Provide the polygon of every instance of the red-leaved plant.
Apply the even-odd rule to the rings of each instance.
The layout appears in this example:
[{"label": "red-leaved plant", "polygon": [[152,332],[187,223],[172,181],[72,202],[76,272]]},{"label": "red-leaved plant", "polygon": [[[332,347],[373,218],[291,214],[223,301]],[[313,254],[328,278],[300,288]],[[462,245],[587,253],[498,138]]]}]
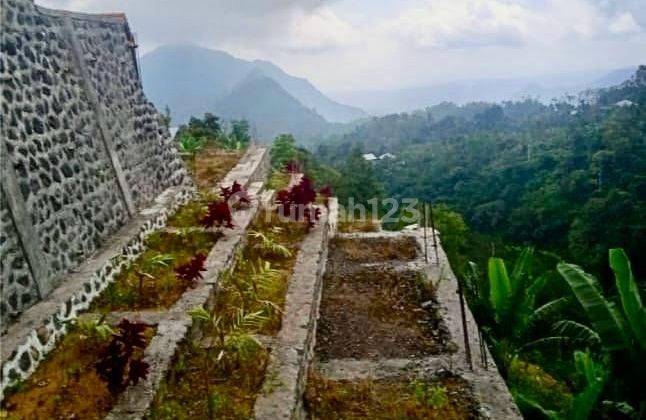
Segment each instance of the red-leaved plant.
[{"label": "red-leaved plant", "polygon": [[144,334],[148,324],[137,322],[131,322],[124,318],[117,326],[118,330],[113,336],[111,341],[95,365],[99,377],[106,382],[110,391],[115,394],[123,390],[130,384],[136,384],[142,379],[146,378],[149,372],[149,364],[143,360],[140,353],[137,358],[136,351],[145,349],[146,343],[146,338]]},{"label": "red-leaved plant", "polygon": [[228,203],[225,201],[216,201],[208,204],[207,214],[198,222],[206,228],[219,227],[223,226],[229,228],[233,228],[232,217]]},{"label": "red-leaved plant", "polygon": [[229,201],[232,197],[236,202],[230,204],[237,206],[244,207],[249,205],[251,201],[251,197],[245,187],[244,187],[235,180],[234,183],[229,187],[221,187],[220,190],[221,190],[220,194],[223,198],[225,202],[229,203]]},{"label": "red-leaved plant", "polygon": [[188,262],[180,266],[175,269],[176,277],[187,282],[194,284],[198,279],[202,279],[203,277],[201,273],[202,271],[206,271],[205,265],[206,259],[206,255],[199,253]]},{"label": "red-leaved plant", "polygon": [[316,192],[313,187],[311,181],[307,177],[303,177],[299,184],[295,185],[289,190],[282,190],[277,193],[276,202],[277,200],[279,214],[283,216],[291,218],[298,221],[306,221],[310,227],[313,226],[315,221],[319,219],[321,213],[319,209],[312,206],[316,198]]}]

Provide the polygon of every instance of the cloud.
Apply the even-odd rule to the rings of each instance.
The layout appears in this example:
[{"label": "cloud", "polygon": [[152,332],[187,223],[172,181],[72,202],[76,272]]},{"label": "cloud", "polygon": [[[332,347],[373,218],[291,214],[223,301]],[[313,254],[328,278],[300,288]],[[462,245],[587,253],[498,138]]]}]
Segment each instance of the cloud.
[{"label": "cloud", "polygon": [[610,33],[621,34],[627,34],[641,32],[642,30],[641,26],[638,24],[633,16],[630,12],[623,12],[614,17],[610,23],[609,27]]},{"label": "cloud", "polygon": [[521,6],[501,1],[471,0],[439,0],[425,2],[421,6],[415,7],[403,12],[391,22],[385,22],[384,29],[394,36],[399,36],[406,42],[411,42],[414,46],[422,48],[452,48],[473,47],[491,45],[518,45],[522,40],[525,23],[528,19],[527,12]]},{"label": "cloud", "polygon": [[609,15],[596,3],[588,0],[553,0],[531,1],[489,0],[424,0],[418,5],[402,12],[392,20],[385,23],[384,28],[387,33],[419,48],[438,48],[451,49],[455,48],[502,47],[517,47],[525,45],[552,45],[563,40],[600,38],[610,34],[614,35],[641,32],[641,28],[631,13],[627,12]]},{"label": "cloud", "polygon": [[322,7],[309,13],[305,13],[301,11],[297,12],[291,21],[287,32],[284,38],[277,40],[277,47],[288,50],[310,52],[318,52],[338,48],[348,47],[357,44],[361,38],[361,34],[359,30],[348,22],[342,19],[328,7]]},{"label": "cloud", "polygon": [[[251,45],[260,47],[274,44],[278,41],[289,40],[295,18],[306,18],[321,28],[323,23],[333,23],[337,29],[341,26],[326,9],[319,10],[332,1],[326,0],[140,0],[38,0],[37,3],[49,7],[96,13],[115,11],[125,12],[134,31],[138,33],[140,44],[145,52],[158,45],[189,42],[214,47],[238,45],[247,47]],[[329,32],[326,37],[319,45],[329,45],[332,40]],[[310,32],[306,39],[309,44],[315,43],[314,37],[315,33]],[[299,35],[303,36],[306,32],[302,30]]]},{"label": "cloud", "polygon": [[270,60],[293,74],[307,78],[323,89],[344,90],[420,85],[464,78],[498,77],[629,66],[640,60],[639,51],[646,51],[646,8],[643,0],[35,0],[40,4],[50,7],[89,12],[126,12],[143,54],[163,44],[191,43],[210,48],[224,50],[241,58]]}]

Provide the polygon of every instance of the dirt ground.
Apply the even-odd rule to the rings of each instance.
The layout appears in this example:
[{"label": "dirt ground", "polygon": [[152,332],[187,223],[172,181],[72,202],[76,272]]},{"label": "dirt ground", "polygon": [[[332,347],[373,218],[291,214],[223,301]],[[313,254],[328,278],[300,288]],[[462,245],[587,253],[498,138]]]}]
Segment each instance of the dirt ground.
[{"label": "dirt ground", "polygon": [[[111,340],[100,341],[74,330],[63,338],[56,349],[41,363],[33,374],[15,390],[9,392],[2,404],[0,419],[21,420],[84,419],[101,419],[108,413],[118,396],[110,392],[106,383],[97,373],[95,365]],[[151,326],[145,333],[148,344],[156,332]]]},{"label": "dirt ground", "polygon": [[414,259],[417,255],[417,247],[415,238],[363,238],[359,240],[347,238],[336,238],[333,242],[334,254],[334,258],[338,260],[345,260],[353,262],[360,262],[367,263],[382,262],[390,260],[396,260],[409,261]]},{"label": "dirt ground", "polygon": [[[399,271],[389,268],[360,267],[357,263],[343,258],[347,248],[346,240],[337,240],[332,246],[329,257],[332,261],[325,276],[317,335],[316,353],[320,359],[347,358],[365,359],[409,357],[417,357],[443,352],[446,333],[435,310],[432,291],[414,271]],[[421,306],[423,302],[431,302],[425,310]]]},{"label": "dirt ground", "polygon": [[204,190],[212,188],[236,165],[244,153],[244,150],[227,150],[215,148],[207,148],[200,152],[196,155],[194,165],[189,159],[187,164],[199,189]]}]

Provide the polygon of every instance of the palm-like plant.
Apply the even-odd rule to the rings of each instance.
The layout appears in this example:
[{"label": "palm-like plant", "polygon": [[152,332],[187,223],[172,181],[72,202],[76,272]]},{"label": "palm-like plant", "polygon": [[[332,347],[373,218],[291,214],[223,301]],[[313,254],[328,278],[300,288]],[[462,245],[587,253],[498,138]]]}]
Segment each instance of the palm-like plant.
[{"label": "palm-like plant", "polygon": [[[189,313],[193,320],[201,323],[205,334],[201,347],[205,348],[204,370],[209,373],[214,363],[222,365],[234,364],[253,356],[262,345],[252,334],[259,330],[267,319],[261,311],[253,312],[246,312],[241,307],[222,314],[208,311],[204,307],[200,306],[193,309]],[[205,375],[205,388],[209,397],[212,395],[209,375]],[[214,418],[215,407],[208,403],[209,413],[209,418]]]},{"label": "palm-like plant", "polygon": [[138,293],[141,298],[143,291],[144,280],[147,278],[153,280],[156,278],[149,272],[153,271],[159,267],[168,267],[174,259],[173,255],[167,254],[158,254],[150,258],[146,259],[142,262],[135,265],[135,272],[138,278]]},{"label": "palm-like plant", "polygon": [[179,140],[179,146],[180,152],[189,154],[191,159],[191,167],[194,172],[195,169],[195,160],[196,154],[204,147],[204,142],[202,138],[199,138],[186,134],[181,136]]},{"label": "palm-like plant", "polygon": [[[285,258],[290,257],[292,254],[290,250],[285,246],[279,243],[275,240],[269,235],[259,231],[250,231],[249,234],[252,238],[256,239],[260,242],[255,245],[262,253]],[[279,232],[277,229],[275,232]],[[280,228],[273,228],[276,229]]]},{"label": "palm-like plant", "polygon": [[560,263],[557,268],[561,275],[567,282],[591,323],[591,329],[599,336],[603,348],[611,352],[615,351],[628,350],[632,356],[639,358],[646,350],[646,311],[643,305],[637,283],[633,275],[629,259],[623,249],[610,249],[609,254],[609,262],[613,271],[621,305],[617,305],[604,297],[597,279],[576,265],[564,263]]}]

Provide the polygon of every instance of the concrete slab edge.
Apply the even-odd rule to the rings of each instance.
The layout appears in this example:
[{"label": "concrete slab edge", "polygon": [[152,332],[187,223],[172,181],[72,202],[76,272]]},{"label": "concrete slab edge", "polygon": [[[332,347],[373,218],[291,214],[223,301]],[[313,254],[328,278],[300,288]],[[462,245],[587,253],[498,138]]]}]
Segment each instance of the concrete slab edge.
[{"label": "concrete slab edge", "polygon": [[314,351],[316,328],[322,289],[322,280],[327,260],[328,240],[335,234],[337,217],[336,199],[334,199],[323,212],[321,219],[304,240],[299,252],[287,293],[281,328],[275,339],[262,390],[254,405],[254,418],[258,420],[293,419],[304,418],[304,413],[301,397],[306,385],[308,368],[313,356]]}]

